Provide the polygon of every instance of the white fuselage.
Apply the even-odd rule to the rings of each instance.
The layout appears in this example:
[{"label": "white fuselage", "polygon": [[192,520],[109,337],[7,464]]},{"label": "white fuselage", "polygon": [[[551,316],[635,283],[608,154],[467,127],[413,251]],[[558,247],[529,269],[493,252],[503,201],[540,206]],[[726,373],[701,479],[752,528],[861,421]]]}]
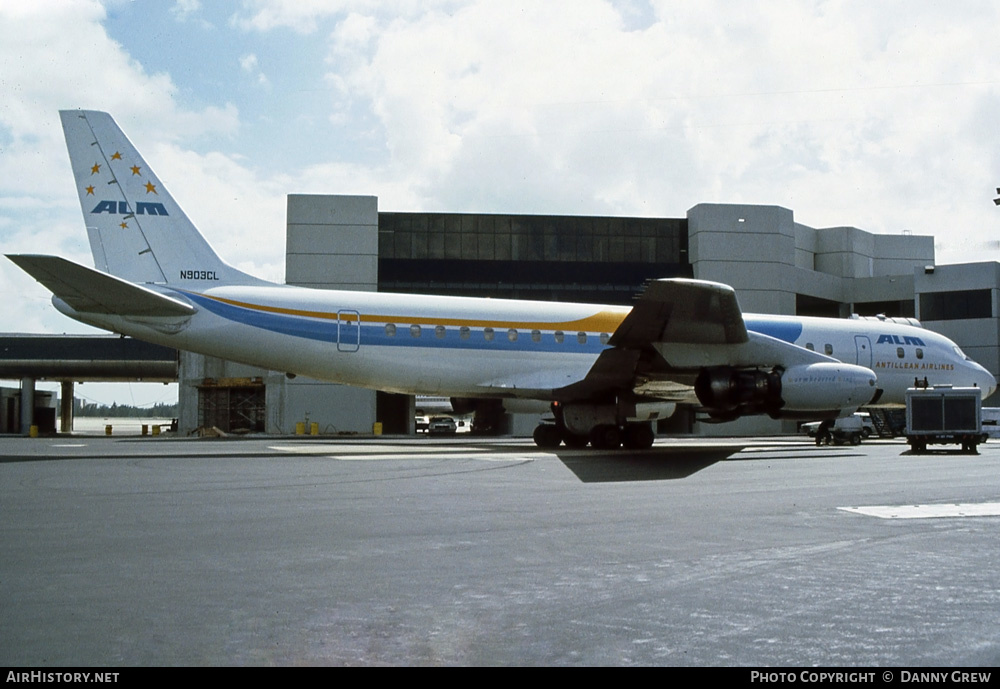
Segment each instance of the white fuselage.
[{"label": "white fuselage", "polygon": [[[552,391],[583,380],[630,308],[600,305],[320,290],[287,286],[227,286],[197,292],[157,289],[192,303],[199,311],[189,318],[130,318],[98,314],[79,314],[56,298],[55,305],[70,316],[97,326],[174,347],[268,368],[352,385],[400,393],[465,397],[498,397],[552,400]],[[876,401],[883,405],[903,404],[905,388],[926,377],[930,385],[978,386],[990,395],[997,385],[992,374],[966,357],[948,338],[924,329],[888,321],[814,318],[743,314],[747,329],[875,371],[881,395]]]}]

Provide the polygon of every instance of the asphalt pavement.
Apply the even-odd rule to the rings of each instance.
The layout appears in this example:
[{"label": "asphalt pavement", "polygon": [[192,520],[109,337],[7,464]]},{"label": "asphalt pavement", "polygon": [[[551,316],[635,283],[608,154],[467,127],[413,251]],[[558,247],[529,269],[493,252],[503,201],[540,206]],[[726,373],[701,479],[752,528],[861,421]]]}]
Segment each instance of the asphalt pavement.
[{"label": "asphalt pavement", "polygon": [[901,441],[818,448],[802,438],[663,439],[644,452],[540,451],[528,441],[418,438],[260,438],[233,440],[78,437],[0,439],[0,664],[12,666],[268,665],[430,665],[979,666],[1000,664],[1000,548],[1000,445],[991,440],[976,457],[941,451],[915,457]]}]

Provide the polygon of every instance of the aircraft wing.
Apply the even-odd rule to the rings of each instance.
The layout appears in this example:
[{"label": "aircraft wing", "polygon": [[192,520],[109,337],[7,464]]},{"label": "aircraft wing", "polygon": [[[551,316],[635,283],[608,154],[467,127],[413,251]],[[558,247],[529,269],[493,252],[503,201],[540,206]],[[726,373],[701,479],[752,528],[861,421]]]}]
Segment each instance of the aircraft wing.
[{"label": "aircraft wing", "polygon": [[640,295],[636,304],[608,341],[612,346],[630,349],[642,348],[656,342],[672,342],[694,344],[740,344],[748,341],[748,334],[734,290],[725,284],[687,279],[662,279],[651,281]]},{"label": "aircraft wing", "polygon": [[6,256],[50,290],[54,295],[80,313],[114,314],[127,317],[178,317],[189,316],[196,312],[195,308],[184,302],[142,286],[55,256],[22,254]]},{"label": "aircraft wing", "polygon": [[835,363],[836,359],[770,336],[747,330],[733,287],[719,283],[688,279],[661,279],[650,282],[639,296],[635,305],[610,338],[611,348],[603,352],[583,380],[561,389],[562,396],[579,398],[630,387],[641,396],[680,401],[689,399],[695,375],[702,367],[721,366],[770,368],[822,362]]}]

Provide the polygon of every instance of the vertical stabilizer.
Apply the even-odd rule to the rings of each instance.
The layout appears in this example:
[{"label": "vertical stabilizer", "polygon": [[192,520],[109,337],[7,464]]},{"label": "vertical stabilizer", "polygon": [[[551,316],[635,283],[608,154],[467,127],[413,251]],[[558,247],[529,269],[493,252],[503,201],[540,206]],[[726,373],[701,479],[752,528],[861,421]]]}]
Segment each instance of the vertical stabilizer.
[{"label": "vertical stabilizer", "polygon": [[109,114],[95,111],[72,110],[60,112],[71,162],[96,268],[132,282],[163,284],[198,289],[221,284],[256,284],[265,282],[230,267],[220,259]]}]

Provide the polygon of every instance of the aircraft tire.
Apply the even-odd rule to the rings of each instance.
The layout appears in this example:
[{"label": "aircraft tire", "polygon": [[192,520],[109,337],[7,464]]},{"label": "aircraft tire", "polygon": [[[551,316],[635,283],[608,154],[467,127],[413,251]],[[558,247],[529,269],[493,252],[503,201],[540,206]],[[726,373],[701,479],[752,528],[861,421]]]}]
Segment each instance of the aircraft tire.
[{"label": "aircraft tire", "polygon": [[603,424],[594,427],[590,433],[590,443],[593,448],[603,450],[611,450],[618,449],[621,445],[621,433],[616,425]]},{"label": "aircraft tire", "polygon": [[626,448],[631,449],[647,449],[651,447],[655,439],[655,435],[650,424],[646,423],[627,424],[624,432],[623,443]]},{"label": "aircraft tire", "polygon": [[565,430],[562,435],[562,440],[567,447],[577,449],[585,448],[590,441],[589,437],[586,435],[580,435]]},{"label": "aircraft tire", "polygon": [[541,448],[548,449],[558,448],[562,441],[561,433],[555,425],[545,424],[538,425],[533,433],[533,439],[536,445]]}]

